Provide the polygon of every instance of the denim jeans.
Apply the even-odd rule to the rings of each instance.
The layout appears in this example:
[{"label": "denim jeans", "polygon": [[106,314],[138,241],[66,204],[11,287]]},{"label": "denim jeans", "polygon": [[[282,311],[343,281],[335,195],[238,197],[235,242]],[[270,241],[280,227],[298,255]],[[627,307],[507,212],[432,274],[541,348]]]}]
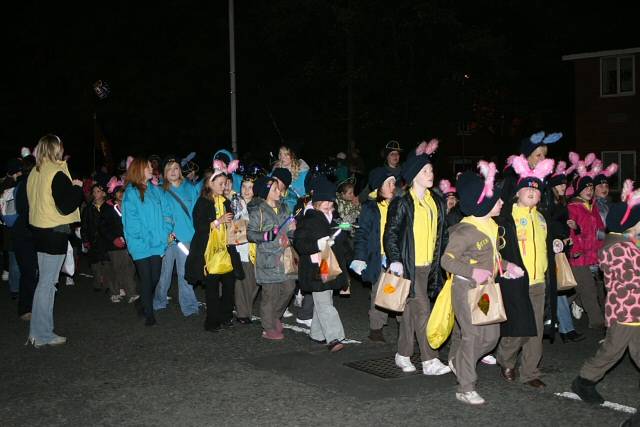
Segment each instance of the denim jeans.
[{"label": "denim jeans", "polygon": [[19,268],[14,251],[8,251],[9,261],[9,276],[8,283],[10,292],[15,294],[19,292],[20,276],[20,272]]},{"label": "denim jeans", "polygon": [[168,303],[167,296],[168,291],[171,286],[174,262],[177,268],[177,274],[179,297],[179,302],[183,316],[189,316],[198,313],[199,309],[198,302],[192,285],[188,284],[184,277],[185,271],[185,264],[187,256],[178,248],[178,245],[174,244],[168,247],[162,260],[162,267],[160,277],[155,292],[153,304],[154,311],[166,308]]},{"label": "denim jeans", "polygon": [[575,330],[573,323],[570,307],[567,297],[565,295],[557,296],[557,314],[559,325],[558,329],[560,333],[564,334]]},{"label": "denim jeans", "polygon": [[58,336],[54,333],[53,310],[56,290],[55,286],[66,254],[55,255],[39,252],[37,253],[39,273],[39,280],[34,295],[32,310],[32,317],[30,323],[30,329],[29,338],[33,340],[36,344],[47,344]]}]

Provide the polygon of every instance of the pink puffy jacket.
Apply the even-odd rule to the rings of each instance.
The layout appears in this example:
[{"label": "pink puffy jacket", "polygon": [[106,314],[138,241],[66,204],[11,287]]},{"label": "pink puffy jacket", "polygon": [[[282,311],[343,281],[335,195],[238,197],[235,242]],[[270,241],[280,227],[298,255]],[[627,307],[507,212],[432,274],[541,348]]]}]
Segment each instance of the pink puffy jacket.
[{"label": "pink puffy jacket", "polygon": [[603,241],[597,239],[597,234],[599,230],[604,231],[605,227],[601,218],[597,207],[592,204],[589,208],[581,199],[574,199],[568,204],[569,218],[575,221],[579,228],[579,233],[572,229],[570,231],[570,236],[573,242],[573,245],[570,251],[570,256],[569,261],[572,266],[589,266],[598,264],[598,251],[603,245]]}]

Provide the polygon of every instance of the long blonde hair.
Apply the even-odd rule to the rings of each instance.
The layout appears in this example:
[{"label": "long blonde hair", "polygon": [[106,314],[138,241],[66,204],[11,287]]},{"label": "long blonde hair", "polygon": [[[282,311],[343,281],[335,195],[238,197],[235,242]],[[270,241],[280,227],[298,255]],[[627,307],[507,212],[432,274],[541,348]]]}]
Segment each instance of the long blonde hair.
[{"label": "long blonde hair", "polygon": [[40,138],[35,149],[36,165],[36,170],[39,171],[41,166],[46,162],[57,162],[62,160],[64,150],[62,142],[59,137],[53,134],[48,134]]},{"label": "long blonde hair", "polygon": [[[289,147],[285,146],[281,146],[279,149],[279,153],[284,152],[290,155],[291,159],[291,164],[289,167],[285,167],[291,172],[292,177],[292,181],[296,180],[300,172],[301,167],[300,162],[296,155]],[[285,168],[280,159],[275,163],[275,167],[278,168],[280,167]]]},{"label": "long blonde hair", "polygon": [[184,179],[183,173],[182,172],[182,168],[180,164],[177,160],[173,160],[168,162],[167,162],[164,167],[163,174],[163,189],[165,190],[170,189],[172,185],[167,178],[167,174],[169,167],[170,167],[174,164],[178,164],[179,175],[179,179],[180,185]]}]

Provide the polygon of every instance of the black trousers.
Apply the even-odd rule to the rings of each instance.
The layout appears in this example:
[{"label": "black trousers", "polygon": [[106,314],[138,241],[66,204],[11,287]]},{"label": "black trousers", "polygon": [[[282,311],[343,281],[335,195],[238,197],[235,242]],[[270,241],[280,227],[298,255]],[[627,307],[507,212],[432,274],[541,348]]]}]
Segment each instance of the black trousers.
[{"label": "black trousers", "polygon": [[21,238],[14,238],[13,245],[17,263],[20,271],[20,284],[18,300],[18,316],[31,312],[32,305],[34,294],[38,281],[38,263],[36,250],[32,239],[21,236]]},{"label": "black trousers", "polygon": [[153,300],[156,287],[160,277],[162,262],[161,256],[157,255],[134,261],[140,280],[140,299],[142,303],[145,318],[150,319],[154,317],[153,304]]},{"label": "black trousers", "polygon": [[233,271],[228,273],[220,275],[207,275],[204,280],[207,311],[205,322],[205,329],[214,329],[233,318],[234,295],[235,281],[235,276]]}]

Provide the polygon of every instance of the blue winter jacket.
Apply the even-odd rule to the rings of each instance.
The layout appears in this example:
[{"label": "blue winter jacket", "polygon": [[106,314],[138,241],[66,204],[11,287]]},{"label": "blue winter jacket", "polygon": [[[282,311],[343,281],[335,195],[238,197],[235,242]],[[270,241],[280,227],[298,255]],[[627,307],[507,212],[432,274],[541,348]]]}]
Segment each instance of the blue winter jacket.
[{"label": "blue winter jacket", "polygon": [[379,209],[375,200],[370,199],[363,204],[358,221],[358,228],[355,233],[354,238],[354,259],[363,261],[367,263],[367,267],[362,273],[362,280],[371,283],[376,283],[382,271],[381,231],[380,226],[381,221]]},{"label": "blue winter jacket", "polygon": [[163,256],[168,243],[168,237],[173,227],[173,221],[165,200],[163,190],[149,183],[144,195],[144,201],[142,201],[138,190],[130,184],[126,187],[123,200],[123,214],[122,219],[125,238],[129,252],[135,261],[156,255]]},{"label": "blue winter jacket", "polygon": [[[168,190],[164,190],[165,200],[169,211],[173,220],[173,231],[181,242],[186,243],[190,243],[195,232],[193,224],[192,213],[196,202],[199,196],[196,186],[187,180],[183,180],[181,184],[177,187],[170,185]],[[186,211],[170,192],[171,191],[185,204]]]}]

